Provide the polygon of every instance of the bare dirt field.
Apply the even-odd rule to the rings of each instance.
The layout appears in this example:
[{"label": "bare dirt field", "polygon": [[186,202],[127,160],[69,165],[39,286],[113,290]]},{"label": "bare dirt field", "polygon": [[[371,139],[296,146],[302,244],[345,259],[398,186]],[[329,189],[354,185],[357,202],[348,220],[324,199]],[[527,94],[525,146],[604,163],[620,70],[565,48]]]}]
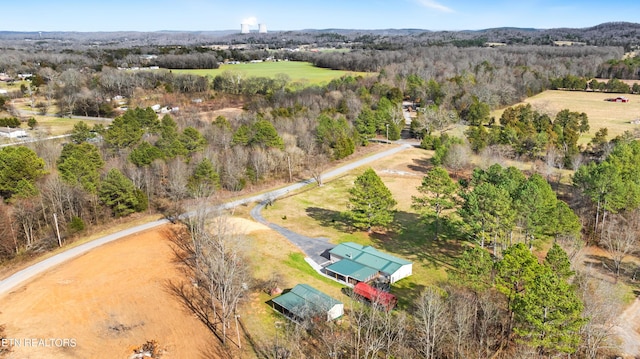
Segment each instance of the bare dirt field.
[{"label": "bare dirt field", "polygon": [[[184,308],[180,300],[166,288],[169,280],[182,280],[182,275],[173,262],[174,257],[169,241],[163,234],[167,227],[161,227],[105,245],[55,268],[0,298],[0,323],[6,324],[6,335],[17,342],[8,358],[129,358],[134,348],[154,339],[166,352],[162,358],[218,358],[216,340],[205,326]],[[67,347],[59,347],[64,339],[69,339]],[[32,338],[45,340],[35,344]]]}]

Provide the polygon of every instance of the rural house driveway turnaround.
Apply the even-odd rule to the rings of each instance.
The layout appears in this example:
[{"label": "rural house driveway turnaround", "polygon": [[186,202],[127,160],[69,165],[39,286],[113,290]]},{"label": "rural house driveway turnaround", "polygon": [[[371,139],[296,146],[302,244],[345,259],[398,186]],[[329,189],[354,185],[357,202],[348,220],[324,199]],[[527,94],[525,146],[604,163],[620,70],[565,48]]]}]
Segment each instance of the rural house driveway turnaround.
[{"label": "rural house driveway turnaround", "polygon": [[[22,283],[64,262],[87,252],[106,243],[169,223],[167,219],[161,219],[114,233],[91,241],[70,249],[27,267],[0,281],[0,296],[5,294]],[[229,209],[242,205],[255,202],[259,203],[278,198],[315,182],[312,178],[255,196],[226,203],[216,207],[220,209]],[[395,154],[413,146],[405,143],[384,151],[341,166],[323,174],[323,180],[338,176],[361,166]],[[323,244],[322,240],[305,237],[280,227],[283,231],[291,233],[285,236],[315,261],[321,260],[318,251]],[[331,247],[326,240],[326,246],[323,250]],[[313,241],[313,246],[306,241]],[[182,215],[188,217],[190,212]],[[273,228],[282,233],[279,229]]]}]

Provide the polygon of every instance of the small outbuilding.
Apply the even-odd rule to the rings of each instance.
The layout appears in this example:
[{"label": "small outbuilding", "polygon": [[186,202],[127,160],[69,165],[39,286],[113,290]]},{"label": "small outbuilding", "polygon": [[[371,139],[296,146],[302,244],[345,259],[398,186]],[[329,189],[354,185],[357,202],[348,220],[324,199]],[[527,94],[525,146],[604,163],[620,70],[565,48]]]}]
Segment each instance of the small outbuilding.
[{"label": "small outbuilding", "polygon": [[327,321],[330,321],[340,317],[344,314],[344,307],[343,303],[316,289],[306,284],[298,284],[289,291],[271,300],[273,309],[281,313],[291,319],[297,322],[309,319],[316,319],[321,318]]}]

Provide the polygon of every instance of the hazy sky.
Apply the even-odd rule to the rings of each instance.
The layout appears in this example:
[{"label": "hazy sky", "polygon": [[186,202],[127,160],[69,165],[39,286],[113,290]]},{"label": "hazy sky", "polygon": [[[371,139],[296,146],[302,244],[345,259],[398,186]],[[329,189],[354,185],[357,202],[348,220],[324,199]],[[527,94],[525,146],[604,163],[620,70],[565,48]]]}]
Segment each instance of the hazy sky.
[{"label": "hazy sky", "polygon": [[640,0],[597,1],[591,0],[505,0],[486,1],[478,0],[247,0],[230,1],[212,0],[68,0],[2,0],[0,31],[147,31],[170,30],[204,31],[217,30],[239,30],[241,22],[249,23],[253,31],[259,22],[265,24],[268,30],[291,30],[336,28],[359,29],[415,28],[431,30],[472,30],[496,27],[550,28],[557,27],[589,27],[605,22],[617,21],[640,22]]}]

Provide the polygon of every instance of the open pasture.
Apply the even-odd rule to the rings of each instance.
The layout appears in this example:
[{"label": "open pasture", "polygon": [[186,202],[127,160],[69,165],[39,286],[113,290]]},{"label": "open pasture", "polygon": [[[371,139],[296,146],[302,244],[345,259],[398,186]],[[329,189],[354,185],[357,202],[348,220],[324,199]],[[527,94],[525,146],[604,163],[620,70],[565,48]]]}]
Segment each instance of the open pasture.
[{"label": "open pasture", "polygon": [[325,69],[313,66],[312,64],[307,62],[281,61],[277,62],[241,63],[235,64],[223,64],[217,69],[190,70],[178,69],[171,71],[178,74],[191,74],[214,77],[225,71],[229,71],[238,72],[248,77],[261,77],[274,78],[279,74],[284,74],[288,76],[292,82],[299,82],[311,84],[318,84],[327,83],[334,79],[347,75],[356,75],[366,76],[370,74],[363,72],[355,72]]},{"label": "open pasture", "polygon": [[[586,143],[600,128],[608,128],[609,139],[628,131],[640,130],[640,125],[630,123],[634,120],[640,119],[640,95],[604,93],[598,92],[568,91],[549,90],[524,100],[521,104],[529,103],[538,112],[547,114],[553,119],[558,112],[565,109],[576,112],[585,112],[588,116],[591,130],[580,141]],[[628,103],[611,102],[605,101],[605,99],[619,96],[623,96],[630,99]],[[491,112],[497,121],[504,111],[504,109]]]}]

